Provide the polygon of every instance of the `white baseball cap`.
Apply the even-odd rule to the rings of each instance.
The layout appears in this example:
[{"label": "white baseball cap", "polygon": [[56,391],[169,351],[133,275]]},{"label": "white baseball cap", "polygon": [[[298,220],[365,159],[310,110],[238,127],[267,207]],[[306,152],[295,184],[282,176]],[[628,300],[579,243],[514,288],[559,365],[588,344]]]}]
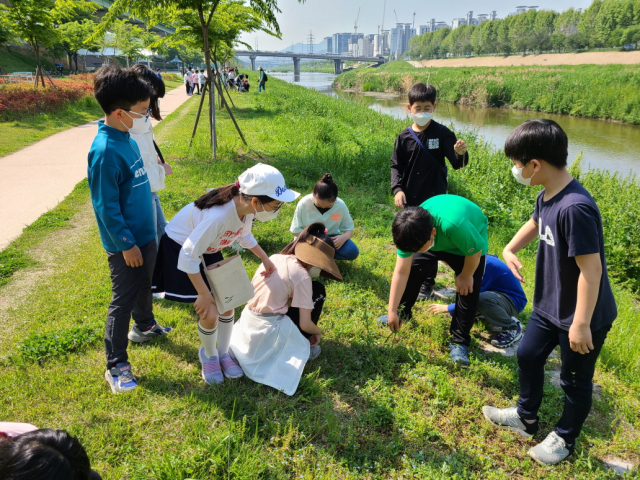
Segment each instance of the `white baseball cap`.
[{"label": "white baseball cap", "polygon": [[246,195],[255,196],[264,195],[279,201],[286,202],[292,202],[300,196],[300,193],[287,189],[283,175],[277,169],[269,165],[259,163],[242,173],[239,177],[240,192]]}]

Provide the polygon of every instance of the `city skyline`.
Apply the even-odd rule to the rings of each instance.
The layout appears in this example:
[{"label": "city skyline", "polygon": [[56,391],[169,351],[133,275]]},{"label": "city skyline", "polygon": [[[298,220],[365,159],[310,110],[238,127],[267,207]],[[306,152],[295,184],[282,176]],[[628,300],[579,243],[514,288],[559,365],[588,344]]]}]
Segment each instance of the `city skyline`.
[{"label": "city skyline", "polygon": [[[382,22],[384,0],[370,0],[366,2],[345,2],[341,0],[310,0],[300,5],[297,0],[282,0],[278,3],[283,13],[277,14],[282,34],[282,39],[278,39],[263,33],[244,34],[242,40],[256,49],[256,41],[259,50],[278,51],[299,43],[307,44],[310,30],[315,38],[315,44],[319,43],[326,37],[332,36],[337,33],[353,33],[355,21],[360,7],[367,7],[360,10],[358,32],[367,35],[376,34]],[[450,27],[454,18],[462,18],[470,11],[474,11],[474,16],[496,12],[498,18],[503,18],[517,9],[515,8],[523,3],[502,0],[484,1],[460,0],[454,7],[432,2],[404,2],[387,0],[384,26],[386,31],[396,26],[396,13],[399,23],[413,24],[413,13],[415,12],[415,28],[419,31],[419,26],[428,24],[431,19],[446,22]],[[531,4],[541,9],[549,9],[560,11],[570,8],[587,8],[593,0],[539,0]]]}]

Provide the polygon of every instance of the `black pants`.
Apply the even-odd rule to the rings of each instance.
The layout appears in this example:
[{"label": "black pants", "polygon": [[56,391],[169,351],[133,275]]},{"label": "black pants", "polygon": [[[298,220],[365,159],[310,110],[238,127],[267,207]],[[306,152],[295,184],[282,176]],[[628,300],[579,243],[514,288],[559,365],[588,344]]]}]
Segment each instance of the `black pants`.
[{"label": "black pants", "polygon": [[198,83],[194,83],[193,88],[193,92],[201,93],[200,92],[199,85]]},{"label": "black pants", "polygon": [[[438,260],[446,262],[453,269],[456,276],[460,274],[464,268],[465,256],[442,252],[427,252],[414,254],[410,275],[400,303],[400,314],[403,319],[412,319],[412,309],[417,299],[422,284],[432,271],[432,264],[437,265]],[[475,320],[486,259],[483,255],[477,268],[473,275],[473,292],[464,296],[456,294],[456,306],[452,316],[450,328],[451,342],[470,346],[470,332]]]},{"label": "black pants", "polygon": [[187,84],[189,83],[185,84],[186,89],[186,93],[189,94],[191,93],[191,88],[189,84]]},{"label": "black pants", "polygon": [[601,350],[611,325],[603,327],[592,333],[592,341],[595,348],[587,354],[581,354],[570,349],[568,331],[561,329],[548,320],[538,315],[534,312],[529,320],[526,331],[518,349],[517,355],[519,368],[520,398],[518,402],[518,412],[521,417],[528,420],[535,420],[543,398],[544,366],[548,357],[556,346],[560,345],[561,359],[560,383],[565,395],[564,408],[561,417],[556,425],[556,433],[570,445],[574,444],[590,411],[592,404],[593,377],[597,358]]},{"label": "black pants", "polygon": [[129,324],[132,317],[139,328],[144,329],[153,325],[155,321],[152,310],[152,302],[151,281],[157,253],[156,241],[154,239],[140,248],[143,259],[143,265],[139,267],[131,267],[127,266],[122,252],[107,252],[108,261],[111,273],[112,291],[112,298],[109,306],[105,332],[105,344],[107,364],[107,370],[119,363],[128,361],[127,353]]},{"label": "black pants", "polygon": [[[318,324],[326,297],[326,291],[324,285],[317,281],[313,281],[312,284],[313,291],[312,296],[314,307],[311,314],[311,319],[316,326]],[[300,326],[300,315],[299,308],[294,307],[290,307],[287,314],[306,339],[312,335],[302,330]]]}]

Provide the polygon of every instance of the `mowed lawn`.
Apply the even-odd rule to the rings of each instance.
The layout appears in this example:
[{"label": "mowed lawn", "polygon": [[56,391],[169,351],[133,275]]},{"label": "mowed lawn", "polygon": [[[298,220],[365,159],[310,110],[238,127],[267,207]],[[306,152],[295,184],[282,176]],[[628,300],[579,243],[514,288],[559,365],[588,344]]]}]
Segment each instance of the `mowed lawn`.
[{"label": "mowed lawn", "polygon": [[[283,171],[289,187],[306,194],[325,170],[332,173],[357,225],[354,238],[362,253],[354,263],[340,262],[344,283],[326,281],[328,296],[320,325],[323,330],[321,357],[307,364],[298,392],[292,398],[244,378],[213,387],[205,385],[200,376],[196,319],[192,306],[160,301],[154,304],[158,322],[176,329],[167,339],[129,347],[130,359],[141,386],[131,394],[114,396],[104,381],[103,329],[110,292],[108,268],[84,181],[69,200],[80,206],[72,217],[41,233],[41,241],[27,241],[30,261],[0,289],[0,389],[2,397],[2,420],[28,422],[42,427],[66,429],[81,438],[97,470],[107,479],[349,479],[354,478],[477,479],[594,479],[615,478],[601,461],[614,456],[637,464],[640,446],[639,383],[630,373],[616,373],[617,347],[609,349],[607,364],[598,366],[593,411],[586,424],[575,455],[555,468],[543,468],[529,459],[525,452],[551,430],[562,408],[563,392],[549,381],[541,414],[542,430],[533,442],[491,427],[480,414],[482,405],[511,406],[518,394],[516,359],[483,350],[484,329],[474,327],[470,369],[451,366],[447,351],[448,321],[431,315],[420,305],[416,320],[394,335],[376,325],[375,318],[385,312],[395,255],[389,230],[395,209],[388,188],[388,159],[393,140],[403,124],[375,112],[271,79],[266,93],[233,94],[236,115],[250,146],[243,146],[227,114],[219,114],[218,160],[212,162],[206,120],[201,124],[191,149],[187,146],[200,97],[188,101],[156,128],[160,146],[175,172],[160,195],[168,219],[208,188],[230,183],[257,161],[271,163]],[[288,231],[295,205],[284,205],[276,221],[255,225],[254,235],[269,255],[278,252],[292,239]],[[612,332],[612,347],[637,314],[637,303],[631,294],[616,286],[622,321]],[[536,249],[530,247],[523,255],[526,293],[531,299]],[[499,253],[511,231],[495,230],[491,233],[491,253]],[[242,253],[250,276],[259,265],[250,252]],[[486,158],[482,145],[471,144],[472,160]],[[549,359],[550,378],[559,369],[559,358]],[[440,286],[453,283],[444,268]],[[530,312],[530,304],[521,317],[525,322]]]}]

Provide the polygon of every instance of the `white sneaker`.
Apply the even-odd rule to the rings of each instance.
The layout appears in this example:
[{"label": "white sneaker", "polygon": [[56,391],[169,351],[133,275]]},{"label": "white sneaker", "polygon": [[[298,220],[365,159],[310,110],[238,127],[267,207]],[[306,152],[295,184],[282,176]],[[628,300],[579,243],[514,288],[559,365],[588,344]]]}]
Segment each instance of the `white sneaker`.
[{"label": "white sneaker", "polygon": [[499,428],[510,430],[518,434],[523,437],[528,438],[532,437],[538,431],[538,422],[531,424],[527,424],[522,420],[517,412],[517,407],[501,409],[489,406],[484,406],[482,410],[485,418],[493,425]]},{"label": "white sneaker", "polygon": [[315,346],[310,348],[310,353],[309,360],[313,360],[317,358],[320,355],[321,351],[321,347],[318,345]]},{"label": "white sneaker", "polygon": [[531,458],[544,465],[554,465],[565,459],[571,453],[567,447],[565,440],[560,437],[554,430],[543,441],[534,447],[531,448],[528,453]]}]

